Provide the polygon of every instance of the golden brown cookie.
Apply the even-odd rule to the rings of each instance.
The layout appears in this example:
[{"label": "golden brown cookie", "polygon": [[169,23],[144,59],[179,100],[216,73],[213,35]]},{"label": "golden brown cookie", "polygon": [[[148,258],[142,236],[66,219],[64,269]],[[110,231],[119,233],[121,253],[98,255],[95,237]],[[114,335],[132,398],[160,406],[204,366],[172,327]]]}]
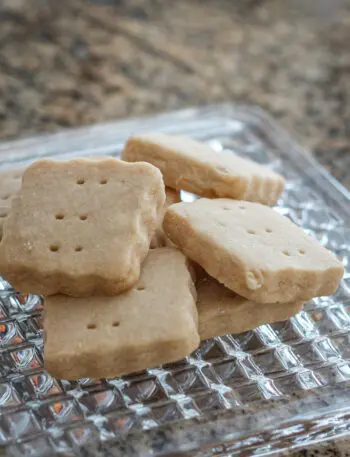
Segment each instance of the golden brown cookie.
[{"label": "golden brown cookie", "polygon": [[291,303],[258,303],[240,296],[228,289],[210,276],[206,275],[205,277],[199,280],[196,286],[197,290],[197,305],[199,320],[199,332],[201,340],[233,333],[236,334],[253,329],[261,325],[282,321],[288,319],[301,310],[303,302]]},{"label": "golden brown cookie", "polygon": [[3,240],[0,245],[0,273],[19,291],[47,295],[61,293],[73,296],[104,295],[114,295],[131,287],[139,278],[141,263],[148,253],[149,245],[164,205],[165,197],[163,180],[158,169],[147,163],[132,164],[110,158],[99,159],[76,159],[69,161],[39,160],[24,171],[21,191],[13,200],[11,212],[4,226]]},{"label": "golden brown cookie", "polygon": [[141,161],[149,162],[161,170],[164,178],[165,185],[178,190],[184,189],[204,197],[227,197],[242,200],[255,201],[270,205],[274,205],[284,188],[284,178],[269,169],[252,161],[240,157],[232,153],[217,153],[207,145],[189,138],[161,133],[143,133],[129,138],[122,154],[123,159],[130,162]]},{"label": "golden brown cookie", "polygon": [[170,206],[165,215],[163,225],[166,234],[188,257],[201,265],[207,273],[238,294],[257,302],[265,303],[306,301],[316,296],[332,294],[336,289],[343,274],[343,266],[332,253],[319,244],[288,219],[269,207],[260,204],[226,199],[200,199],[190,203],[180,203]]},{"label": "golden brown cookie", "polygon": [[169,248],[158,248],[150,251],[143,265],[140,279],[132,289],[114,297],[102,297],[74,298],[61,295],[47,297],[45,304],[45,318],[44,323],[46,338],[44,353],[45,368],[54,376],[61,378],[74,379],[81,377],[101,378],[118,376],[180,359],[192,352],[199,345],[198,318],[195,302],[196,292],[186,259],[180,251]]}]

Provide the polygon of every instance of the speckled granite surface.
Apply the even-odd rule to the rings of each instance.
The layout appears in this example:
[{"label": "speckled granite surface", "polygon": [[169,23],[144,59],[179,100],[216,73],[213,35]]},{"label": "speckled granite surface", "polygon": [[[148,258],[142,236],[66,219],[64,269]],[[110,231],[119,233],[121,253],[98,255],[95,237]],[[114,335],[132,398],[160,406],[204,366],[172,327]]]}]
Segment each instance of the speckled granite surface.
[{"label": "speckled granite surface", "polygon": [[234,101],[256,103],[266,109],[299,138],[337,178],[350,188],[350,141],[350,77],[350,0],[284,0],[244,0],[237,2],[226,0],[163,1],[159,0],[100,0],[93,2],[78,0],[1,0],[0,55],[0,138],[8,138],[111,119],[221,101]]},{"label": "speckled granite surface", "polygon": [[[350,0],[285,0],[244,0],[237,2],[226,0],[181,0],[164,2],[160,0],[123,0],[90,2],[63,0],[3,0],[0,4],[0,138],[6,139],[118,118],[222,101],[231,101],[258,104],[272,114],[346,186],[350,189]],[[350,441],[341,441],[298,452],[295,456],[350,456]]]}]

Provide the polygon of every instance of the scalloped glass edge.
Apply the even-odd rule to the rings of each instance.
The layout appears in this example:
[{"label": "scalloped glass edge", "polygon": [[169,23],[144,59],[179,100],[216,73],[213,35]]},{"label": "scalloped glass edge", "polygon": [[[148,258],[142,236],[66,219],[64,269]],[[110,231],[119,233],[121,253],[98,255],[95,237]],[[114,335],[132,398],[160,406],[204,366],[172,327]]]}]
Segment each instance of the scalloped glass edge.
[{"label": "scalloped glass edge", "polygon": [[[150,430],[131,433],[124,439],[102,443],[80,449],[87,456],[157,456],[231,455],[270,455],[303,448],[322,441],[343,437],[350,434],[350,381],[299,392],[281,398],[261,401],[255,405],[211,413],[204,417],[184,420]],[[11,167],[45,157],[69,158],[81,153],[85,156],[112,154],[134,132],[153,130],[187,134],[199,139],[212,131],[219,133],[222,126],[239,121],[259,128],[273,145],[277,147],[281,155],[287,155],[299,172],[346,220],[350,220],[350,193],[321,166],[313,156],[300,147],[288,133],[260,108],[230,104],[222,104],[182,110],[148,117],[142,117],[73,129],[69,129],[53,134],[44,134],[18,140],[0,143],[0,169]]]}]

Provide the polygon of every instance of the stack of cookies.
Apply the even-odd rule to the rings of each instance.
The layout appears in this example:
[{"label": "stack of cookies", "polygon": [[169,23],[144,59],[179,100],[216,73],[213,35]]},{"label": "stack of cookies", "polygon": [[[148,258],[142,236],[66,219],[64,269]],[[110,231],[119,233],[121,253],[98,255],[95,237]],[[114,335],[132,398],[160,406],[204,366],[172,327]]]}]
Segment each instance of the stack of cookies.
[{"label": "stack of cookies", "polygon": [[[328,251],[308,236],[299,228],[268,206],[275,204],[284,187],[284,180],[271,170],[232,154],[218,154],[204,144],[189,139],[157,133],[130,137],[120,159],[106,158],[63,161],[43,160],[36,162],[24,171],[21,186],[6,214],[0,246],[0,274],[18,290],[45,296],[45,339],[44,356],[45,366],[52,375],[65,379],[113,377],[181,359],[197,348],[201,339],[248,330],[262,324],[286,319],[299,311],[304,302],[316,296],[334,293],[343,273],[342,264]],[[180,202],[180,189],[192,192],[202,197],[190,203]]]}]

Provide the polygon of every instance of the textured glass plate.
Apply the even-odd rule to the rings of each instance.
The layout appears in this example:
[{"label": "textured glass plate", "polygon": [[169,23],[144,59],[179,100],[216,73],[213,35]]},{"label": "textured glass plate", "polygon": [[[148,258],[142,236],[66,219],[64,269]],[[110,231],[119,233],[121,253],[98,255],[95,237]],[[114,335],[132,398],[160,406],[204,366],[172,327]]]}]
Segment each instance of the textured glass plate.
[{"label": "textured glass plate", "polygon": [[[200,109],[193,109],[147,118],[102,125],[8,143],[0,144],[1,168],[16,166],[46,156],[66,157],[82,155],[118,155],[128,134],[143,130],[156,130],[186,134],[208,142],[218,153],[228,150],[250,158],[283,174],[289,180],[285,191],[275,210],[289,217],[341,258],[345,268],[345,276],[336,294],[328,298],[317,298],[306,304],[302,312],[288,321],[264,326],[241,335],[230,335],[205,341],[197,351],[184,360],[117,379],[93,381],[88,379],[72,382],[53,379],[42,368],[43,328],[41,298],[16,293],[7,282],[0,281],[0,443],[11,456],[52,456],[57,453],[72,456],[116,456],[235,455],[266,455],[350,433],[350,201],[348,193],[266,115],[260,109],[222,105]],[[184,193],[183,198],[192,198]]]}]

